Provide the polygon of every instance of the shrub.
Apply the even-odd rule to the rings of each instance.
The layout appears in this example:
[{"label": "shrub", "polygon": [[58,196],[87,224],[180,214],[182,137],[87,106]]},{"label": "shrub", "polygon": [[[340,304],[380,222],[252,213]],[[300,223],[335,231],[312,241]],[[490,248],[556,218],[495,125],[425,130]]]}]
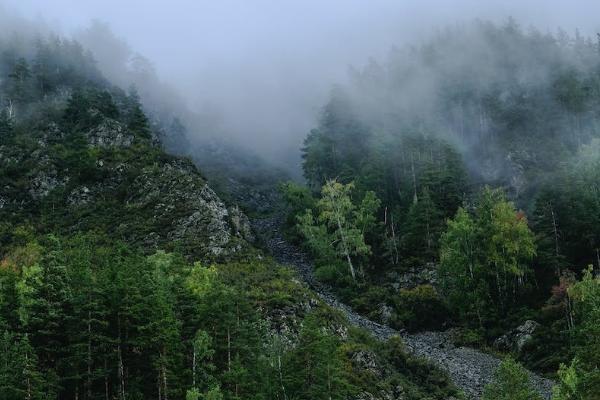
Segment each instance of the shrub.
[{"label": "shrub", "polygon": [[411,289],[401,289],[400,293],[395,299],[395,307],[397,324],[406,329],[412,331],[420,329],[439,329],[444,325],[448,317],[448,310],[436,290],[430,285],[421,285]]},{"label": "shrub", "polygon": [[531,386],[528,373],[522,366],[511,358],[508,358],[501,363],[495,374],[494,381],[485,387],[482,400],[541,400],[542,398]]}]

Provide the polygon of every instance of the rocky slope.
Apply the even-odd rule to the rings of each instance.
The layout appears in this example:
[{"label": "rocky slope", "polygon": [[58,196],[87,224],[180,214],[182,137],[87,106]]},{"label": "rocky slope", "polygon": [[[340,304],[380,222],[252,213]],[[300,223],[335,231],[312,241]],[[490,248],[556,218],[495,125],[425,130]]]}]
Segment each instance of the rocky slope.
[{"label": "rocky slope", "polygon": [[[414,354],[425,358],[433,362],[446,371],[456,386],[463,390],[469,399],[480,399],[484,388],[493,378],[493,373],[500,363],[499,359],[471,348],[455,347],[452,343],[447,332],[425,332],[414,334],[397,331],[389,327],[370,320],[358,314],[346,305],[338,301],[328,288],[316,280],[313,274],[313,266],[308,256],[294,246],[285,241],[280,230],[280,221],[276,216],[253,221],[254,228],[260,234],[268,249],[279,263],[290,266],[297,270],[302,279],[329,305],[341,311],[351,323],[368,331],[380,340],[386,340],[395,335],[400,335],[409,350]],[[531,381],[534,386],[545,399],[550,399],[553,382],[531,372]]]},{"label": "rocky slope", "polygon": [[245,248],[253,239],[247,217],[236,207],[228,207],[209,186],[198,170],[189,160],[172,157],[165,154],[156,143],[136,141],[134,134],[121,122],[108,118],[102,118],[102,122],[81,133],[79,143],[55,122],[25,133],[29,138],[0,146],[0,218],[17,223],[29,223],[45,231],[70,233],[85,229],[104,228],[113,235],[151,251],[158,249],[179,249],[191,258],[210,261],[230,258]]}]

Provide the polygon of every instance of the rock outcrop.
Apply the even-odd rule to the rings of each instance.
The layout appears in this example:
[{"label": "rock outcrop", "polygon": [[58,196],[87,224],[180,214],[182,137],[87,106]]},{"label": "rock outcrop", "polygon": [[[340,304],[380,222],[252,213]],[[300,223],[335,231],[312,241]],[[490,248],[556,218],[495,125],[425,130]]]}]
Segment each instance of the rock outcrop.
[{"label": "rock outcrop", "polygon": [[430,285],[435,287],[438,281],[437,268],[436,264],[432,263],[427,263],[427,264],[415,267],[412,267],[402,273],[392,272],[388,274],[388,281],[391,282],[390,285],[395,291],[399,291],[402,289],[411,289],[421,285]]},{"label": "rock outcrop", "polygon": [[62,204],[70,211],[67,218],[57,218],[60,229],[71,231],[102,224],[118,238],[141,246],[150,252],[160,249],[171,250],[176,248],[192,259],[205,261],[226,260],[240,253],[254,239],[248,218],[239,208],[226,206],[211,188],[191,161],[166,155],[150,143],[142,142],[134,147],[134,135],[120,122],[106,117],[84,133],[86,142],[72,144],[57,124],[52,124],[37,133],[34,149],[16,146],[0,146],[0,169],[21,174],[15,178],[10,175],[0,190],[0,208],[16,218],[23,212],[35,214],[48,200],[52,202],[50,209],[59,209]]},{"label": "rock outcrop", "polygon": [[508,351],[512,351],[519,354],[523,349],[532,339],[534,333],[540,325],[540,324],[532,320],[527,320],[521,325],[509,332],[496,339],[494,342],[494,347],[500,350]]},{"label": "rock outcrop", "polygon": [[93,128],[86,134],[89,144],[93,146],[104,147],[128,147],[132,145],[134,138],[134,136],[126,130],[120,122],[106,118],[99,124]]},{"label": "rock outcrop", "polygon": [[205,257],[226,257],[240,250],[246,240],[252,240],[251,230],[247,218],[237,208],[231,216],[230,211],[200,175],[189,161],[176,159],[161,165],[145,168],[129,188],[129,195],[126,201],[127,207],[137,210],[143,209],[151,211],[152,219],[150,226],[157,229],[148,233],[160,241],[173,242],[182,246],[187,252]]}]

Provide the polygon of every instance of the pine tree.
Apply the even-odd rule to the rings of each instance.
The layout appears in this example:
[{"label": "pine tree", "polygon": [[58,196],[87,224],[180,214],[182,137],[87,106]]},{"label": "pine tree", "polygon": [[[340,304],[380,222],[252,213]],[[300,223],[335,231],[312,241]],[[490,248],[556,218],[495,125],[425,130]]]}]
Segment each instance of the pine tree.
[{"label": "pine tree", "polygon": [[72,390],[77,393],[81,393],[80,397],[87,400],[93,398],[94,388],[97,382],[107,378],[103,358],[111,350],[111,339],[107,334],[108,320],[108,307],[104,298],[106,288],[103,281],[98,276],[93,264],[98,263],[92,250],[95,245],[91,237],[78,237],[71,242],[68,250],[69,264],[69,280],[74,283],[72,293],[73,314],[68,335],[71,339],[69,363],[71,365],[70,374]]},{"label": "pine tree", "polygon": [[56,237],[48,236],[46,246],[47,252],[42,261],[40,279],[33,281],[33,291],[26,307],[27,317],[26,328],[30,335],[31,344],[35,348],[39,358],[39,365],[46,375],[50,393],[60,393],[64,384],[63,378],[67,378],[63,372],[69,370],[68,361],[70,347],[69,338],[64,335],[65,328],[70,325],[72,316],[72,294],[64,254],[61,249],[61,245]]},{"label": "pine tree", "polygon": [[410,256],[409,262],[418,263],[430,262],[435,260],[438,247],[437,243],[440,234],[443,214],[432,200],[429,190],[426,186],[421,193],[418,201],[412,204],[408,212],[403,228],[402,246],[405,254]]},{"label": "pine tree", "polygon": [[289,388],[289,392],[294,394],[294,398],[309,400],[316,399],[348,399],[352,393],[353,388],[346,376],[343,365],[342,357],[337,348],[337,340],[334,336],[323,331],[316,317],[309,315],[303,322],[297,347],[287,356],[286,363],[289,372],[285,376],[285,386]]},{"label": "pine tree", "polygon": [[36,54],[33,63],[32,73],[37,83],[37,91],[43,96],[53,89],[52,68],[51,66],[52,62],[52,54],[48,43],[46,43],[40,39],[36,43]]},{"label": "pine tree", "polygon": [[0,356],[0,400],[26,399],[31,400],[40,400],[45,399],[44,383],[38,367],[37,357],[26,334],[20,337],[9,332],[6,330],[0,339],[0,349],[2,350]]},{"label": "pine tree", "polygon": [[564,256],[562,248],[562,227],[561,216],[557,207],[555,198],[559,195],[548,191],[545,191],[540,194],[536,200],[532,221],[533,229],[536,234],[536,242],[538,250],[537,259],[542,266],[550,268],[555,272],[556,276],[560,276],[563,270],[567,265],[566,257]]},{"label": "pine tree", "polygon": [[19,58],[14,65],[12,71],[9,75],[10,80],[9,84],[8,93],[9,98],[19,104],[23,104],[29,100],[32,94],[31,81],[31,71],[28,62],[23,58]]},{"label": "pine tree", "polygon": [[127,125],[128,129],[141,138],[148,139],[151,137],[151,132],[148,119],[143,111],[139,96],[135,87],[131,87],[127,102],[128,100],[128,106]]}]

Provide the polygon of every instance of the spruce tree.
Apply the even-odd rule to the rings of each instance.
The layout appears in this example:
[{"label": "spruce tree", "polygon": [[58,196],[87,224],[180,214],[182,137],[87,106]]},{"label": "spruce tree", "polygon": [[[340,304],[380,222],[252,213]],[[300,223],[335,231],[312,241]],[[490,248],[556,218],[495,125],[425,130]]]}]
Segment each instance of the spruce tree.
[{"label": "spruce tree", "polygon": [[8,75],[10,79],[8,89],[8,94],[9,98],[19,104],[23,104],[31,99],[32,91],[31,79],[32,74],[28,63],[25,58],[19,58],[13,66],[12,72]]},{"label": "spruce tree", "polygon": [[419,200],[412,204],[407,214],[403,228],[402,244],[405,254],[410,257],[408,262],[421,264],[426,262],[430,262],[435,260],[437,253],[438,245],[437,244],[439,237],[443,220],[441,211],[433,201],[429,190],[426,186],[419,196]]}]

